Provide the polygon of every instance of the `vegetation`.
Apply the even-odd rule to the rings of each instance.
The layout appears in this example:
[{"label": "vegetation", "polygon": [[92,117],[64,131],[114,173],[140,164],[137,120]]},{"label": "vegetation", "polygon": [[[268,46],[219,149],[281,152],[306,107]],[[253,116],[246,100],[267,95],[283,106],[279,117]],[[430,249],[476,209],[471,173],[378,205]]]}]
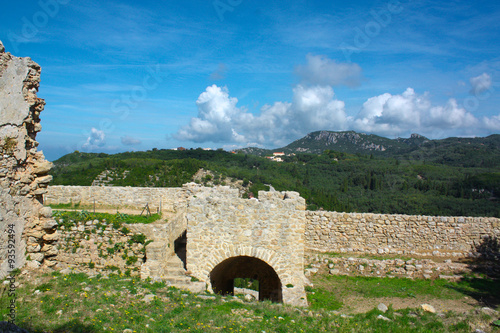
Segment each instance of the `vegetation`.
[{"label": "vegetation", "polygon": [[[127,228],[121,226],[124,223],[128,224],[139,223],[148,224],[160,219],[161,219],[161,214],[153,214],[150,216],[142,215],[136,215],[117,213],[119,214],[99,213],[92,213],[85,210],[79,211],[67,211],[57,210],[53,212],[53,217],[58,220],[59,224],[68,228],[74,226],[75,221],[83,221],[96,220],[105,221],[112,224],[115,230],[121,228],[122,233],[126,234],[129,232]],[[136,242],[144,243],[144,240],[140,241],[133,240]],[[135,235],[131,237],[141,237],[136,235]]]},{"label": "vegetation", "polygon": [[[90,276],[83,274],[63,275],[55,273],[29,277],[21,274],[15,278],[20,284],[16,290],[17,302],[17,313],[16,324],[32,332],[122,332],[128,329],[133,332],[327,332],[467,332],[486,327],[496,319],[485,314],[472,311],[466,313],[449,311],[441,314],[433,314],[414,307],[396,310],[389,304],[389,309],[385,314],[374,308],[365,313],[351,314],[343,303],[342,298],[363,295],[365,302],[382,295],[405,299],[412,293],[417,297],[431,295],[438,299],[460,299],[471,292],[483,292],[487,290],[476,290],[469,282],[423,281],[416,282],[405,279],[392,279],[318,276],[313,279],[315,287],[307,289],[311,308],[299,308],[274,304],[267,302],[246,302],[241,298],[228,296],[224,297],[206,294],[199,295],[169,287],[164,284],[118,274]],[[0,321],[7,317],[9,297],[1,297],[0,302]],[[499,331],[492,326],[493,333]],[[387,320],[380,319],[380,315],[384,316]]]}]

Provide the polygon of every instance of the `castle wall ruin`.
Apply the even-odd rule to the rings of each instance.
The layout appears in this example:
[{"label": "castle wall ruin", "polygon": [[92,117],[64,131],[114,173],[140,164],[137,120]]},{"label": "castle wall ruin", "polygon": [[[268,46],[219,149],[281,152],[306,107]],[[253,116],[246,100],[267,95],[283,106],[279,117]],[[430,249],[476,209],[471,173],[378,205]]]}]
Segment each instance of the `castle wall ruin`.
[{"label": "castle wall ruin", "polygon": [[[306,211],[305,216],[304,244],[306,249],[325,252],[349,253],[353,252],[373,254],[399,254],[421,256],[467,257],[474,256],[476,249],[487,237],[500,239],[500,219],[489,217],[455,217],[425,216],[394,214],[350,213],[320,211]],[[50,186],[45,198],[46,203],[60,203],[69,202],[68,198],[80,199],[87,204],[93,202],[90,193],[96,198],[98,203],[107,206],[129,204],[136,197],[141,203],[154,202],[161,192],[161,198],[165,212],[172,210],[183,216],[182,210],[188,207],[189,198],[202,192],[212,193],[213,189],[193,186],[169,189],[165,188],[96,187],[62,186]]]},{"label": "castle wall ruin", "polygon": [[458,217],[418,216],[394,214],[352,213],[326,212],[316,212],[308,211],[307,216],[307,222],[305,236],[307,249],[325,252],[347,253],[352,252],[375,254],[400,254],[418,256],[474,257],[478,248],[486,240],[492,238],[500,239],[500,219],[488,217]]},{"label": "castle wall ruin", "polygon": [[47,187],[52,178],[48,173],[52,164],[45,160],[43,153],[37,150],[36,134],[41,130],[40,115],[46,103],[36,95],[39,86],[41,67],[29,58],[18,58],[6,52],[0,41],[0,278],[5,277],[11,270],[25,266],[27,254],[32,260],[29,264],[33,267],[56,265],[55,257],[58,251],[54,244],[57,239],[56,224],[51,218],[51,208],[43,208],[42,201]]},{"label": "castle wall ruin", "polygon": [[238,190],[226,187],[214,188],[201,188],[188,200],[187,217],[188,224],[187,235],[187,268],[191,275],[207,283],[212,291],[219,293],[233,293],[233,278],[250,278],[259,281],[260,291],[260,298],[296,305],[307,305],[304,287],[304,250],[305,200],[296,192],[259,192],[259,199],[246,199],[238,198]]}]

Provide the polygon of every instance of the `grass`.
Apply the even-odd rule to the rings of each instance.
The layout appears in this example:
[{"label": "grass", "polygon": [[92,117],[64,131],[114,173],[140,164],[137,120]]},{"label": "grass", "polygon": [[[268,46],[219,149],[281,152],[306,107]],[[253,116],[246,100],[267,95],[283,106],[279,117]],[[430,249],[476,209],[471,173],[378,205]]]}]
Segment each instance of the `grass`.
[{"label": "grass", "polygon": [[84,222],[92,220],[98,220],[102,221],[104,220],[108,223],[112,223],[114,228],[117,229],[121,228],[123,224],[133,224],[137,223],[148,224],[161,219],[161,214],[152,214],[151,216],[126,214],[120,213],[115,214],[103,213],[95,213],[84,210],[80,211],[70,211],[58,210],[53,212],[53,217],[59,221],[62,220],[60,224],[66,227],[74,226],[75,222]]},{"label": "grass", "polygon": [[[139,332],[329,332],[471,332],[478,320],[492,322],[498,318],[478,318],[473,312],[467,315],[449,312],[445,317],[415,309],[394,310],[390,307],[384,315],[391,321],[376,319],[382,313],[375,309],[362,314],[346,316],[336,311],[342,304],[329,289],[343,287],[348,294],[357,293],[372,297],[380,295],[378,291],[369,291],[370,288],[388,291],[395,287],[400,290],[394,294],[408,298],[407,290],[401,292],[401,288],[410,288],[413,281],[399,281],[377,278],[370,279],[317,277],[321,282],[313,288],[309,288],[308,297],[312,304],[311,308],[299,308],[267,302],[257,302],[247,303],[236,297],[223,297],[213,295],[206,299],[199,295],[169,287],[164,284],[115,274],[91,277],[81,274],[63,275],[56,273],[28,277],[21,274],[17,278],[20,284],[16,291],[17,297],[17,315],[16,324],[34,333],[51,332],[122,332],[126,329]],[[461,294],[460,288],[452,288],[440,282],[434,285],[438,292],[431,292],[428,286],[418,284],[411,292],[431,293],[439,297],[453,297],[454,293]],[[6,320],[8,298],[3,296],[0,300],[0,320]],[[471,284],[458,284],[452,287],[474,288]],[[150,294],[156,295],[149,303],[143,300]],[[450,295],[440,291],[445,289],[450,290]],[[500,332],[495,328],[490,328],[494,332]]]},{"label": "grass", "polygon": [[317,280],[316,283],[323,286],[328,290],[338,289],[347,294],[356,294],[360,296],[371,298],[386,297],[395,297],[402,298],[415,297],[415,295],[425,295],[440,299],[457,299],[463,297],[463,294],[456,289],[459,289],[472,291],[470,284],[465,281],[451,282],[442,279],[432,280],[397,278],[387,278],[338,276],[326,275]]}]

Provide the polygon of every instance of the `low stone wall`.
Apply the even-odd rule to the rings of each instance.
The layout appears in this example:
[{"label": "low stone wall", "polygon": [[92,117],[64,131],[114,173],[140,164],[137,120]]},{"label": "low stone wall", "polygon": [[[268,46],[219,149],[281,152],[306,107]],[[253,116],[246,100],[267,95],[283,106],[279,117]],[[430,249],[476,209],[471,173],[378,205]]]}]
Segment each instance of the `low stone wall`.
[{"label": "low stone wall", "polygon": [[[57,269],[69,269],[75,272],[84,272],[88,273],[97,272],[107,272],[123,273],[129,270],[131,275],[135,275],[139,276],[141,267],[145,259],[145,245],[148,239],[141,232],[127,231],[131,225],[125,224],[117,228],[112,223],[105,220],[90,220],[72,221],[64,222],[62,219],[57,222],[60,224],[54,238],[58,240],[59,254],[57,258],[58,262]],[[31,257],[31,261],[39,258]],[[140,225],[147,226],[152,229],[151,225]]]},{"label": "low stone wall", "polygon": [[494,263],[484,263],[480,266],[466,263],[454,262],[449,258],[441,262],[430,259],[408,259],[404,260],[399,258],[389,259],[380,259],[349,257],[333,257],[326,254],[319,254],[315,254],[306,256],[306,263],[308,266],[304,272],[307,277],[317,274],[319,272],[327,272],[332,275],[351,276],[382,277],[417,278],[434,279],[438,278],[450,280],[458,280],[465,274],[471,274],[475,271],[482,272],[492,276],[498,276],[499,270]]},{"label": "low stone wall", "polygon": [[48,205],[53,204],[75,204],[79,203],[82,206],[91,207],[95,204],[97,208],[127,208],[141,210],[148,204],[152,213],[156,213],[161,206],[161,212],[176,212],[178,206],[185,202],[185,191],[181,188],[161,188],[127,187],[94,186],[49,186],[48,191],[44,197],[44,203]]},{"label": "low stone wall", "polygon": [[470,217],[445,217],[352,213],[322,212],[314,212],[310,211],[306,213],[308,221],[306,225],[305,238],[306,248],[322,252],[331,252],[346,253],[353,252],[377,254],[400,254],[422,256],[475,256],[477,250],[485,240],[495,238],[500,239],[500,220],[496,218]]}]

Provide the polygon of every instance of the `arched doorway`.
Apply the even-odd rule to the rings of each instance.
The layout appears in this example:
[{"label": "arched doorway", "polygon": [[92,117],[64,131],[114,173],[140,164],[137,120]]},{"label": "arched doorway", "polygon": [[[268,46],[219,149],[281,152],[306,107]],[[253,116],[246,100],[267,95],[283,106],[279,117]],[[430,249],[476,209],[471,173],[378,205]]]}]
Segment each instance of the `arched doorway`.
[{"label": "arched doorway", "polygon": [[277,274],[273,268],[265,262],[257,258],[248,256],[237,256],[226,259],[213,268],[210,274],[211,285],[214,292],[223,295],[234,294],[234,278],[249,278],[259,281],[259,300],[270,300],[274,302],[282,302],[282,284]]},{"label": "arched doorway", "polygon": [[174,242],[174,250],[175,254],[179,257],[183,264],[183,268],[186,269],[186,261],[187,235],[187,231],[184,231],[181,236],[178,237]]}]

